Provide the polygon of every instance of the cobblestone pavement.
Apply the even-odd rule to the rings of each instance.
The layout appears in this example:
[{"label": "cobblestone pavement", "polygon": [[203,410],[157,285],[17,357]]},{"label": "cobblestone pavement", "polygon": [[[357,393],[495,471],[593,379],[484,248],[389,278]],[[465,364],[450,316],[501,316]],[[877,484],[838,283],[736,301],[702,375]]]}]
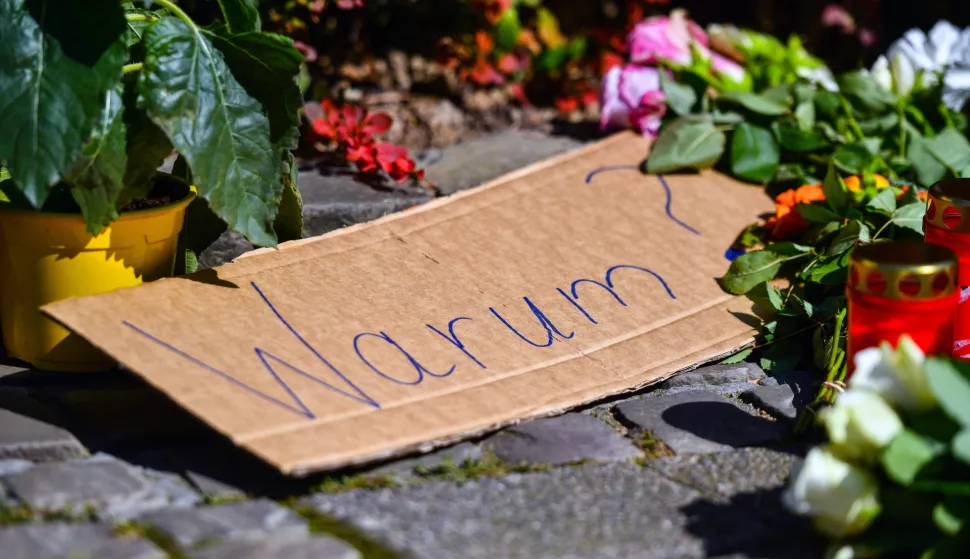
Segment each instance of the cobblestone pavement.
[{"label": "cobblestone pavement", "polygon": [[[771,378],[753,364],[709,366],[685,373],[651,389],[555,417],[528,422],[427,455],[403,459],[361,470],[297,480],[287,478],[230,443],[142,381],[124,372],[76,375],[32,371],[0,359],[0,556],[4,559],[323,559],[382,558],[569,558],[816,557],[820,543],[801,520],[791,517],[780,505],[779,492],[805,450],[787,439],[793,416],[813,393],[815,378],[800,372]],[[422,202],[426,196],[412,192],[357,193],[333,177],[308,176],[303,182],[312,235]],[[523,150],[540,159],[579,143],[518,132],[479,140],[488,151],[491,176],[480,168],[476,180],[486,180],[529,162]],[[438,181],[463,186],[455,160],[477,151],[464,148],[437,153]],[[210,252],[210,264],[230,258],[244,248],[228,237],[222,249]]]}]

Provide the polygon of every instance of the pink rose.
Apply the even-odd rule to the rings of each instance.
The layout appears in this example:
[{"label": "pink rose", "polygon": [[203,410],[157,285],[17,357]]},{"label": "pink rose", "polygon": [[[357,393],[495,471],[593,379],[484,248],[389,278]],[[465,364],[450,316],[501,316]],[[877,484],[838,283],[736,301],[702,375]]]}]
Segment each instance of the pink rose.
[{"label": "pink rose", "polygon": [[631,62],[642,64],[653,64],[666,61],[682,64],[689,64],[691,60],[690,44],[692,39],[706,50],[708,38],[704,30],[688,18],[683,10],[673,10],[669,16],[656,16],[645,19],[636,25],[627,37],[627,45],[629,49]]},{"label": "pink rose", "polygon": [[655,16],[644,20],[636,25],[627,38],[631,62],[639,64],[655,64],[663,62],[670,62],[680,65],[688,65],[692,62],[691,43],[703,59],[712,61],[712,65],[715,72],[736,82],[743,81],[745,73],[743,67],[731,60],[710,50],[708,37],[704,30],[688,18],[683,10],[673,10],[669,16]]},{"label": "pink rose", "polygon": [[601,89],[601,130],[612,130],[633,128],[646,137],[651,138],[656,135],[666,110],[665,99],[660,87],[660,75],[658,68],[627,64],[622,66],[613,66],[603,78]]}]

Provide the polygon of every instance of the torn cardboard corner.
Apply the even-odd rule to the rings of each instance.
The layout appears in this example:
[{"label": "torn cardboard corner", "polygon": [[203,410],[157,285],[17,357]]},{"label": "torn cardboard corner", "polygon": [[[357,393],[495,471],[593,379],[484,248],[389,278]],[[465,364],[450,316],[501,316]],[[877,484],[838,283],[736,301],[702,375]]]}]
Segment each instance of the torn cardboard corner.
[{"label": "torn cardboard corner", "polygon": [[645,385],[738,348],[752,340],[748,302],[724,294],[715,281],[729,266],[725,253],[738,231],[772,206],[761,190],[709,171],[695,176],[645,176],[636,169],[649,145],[632,134],[620,134],[576,152],[529,167],[470,191],[374,222],[283,245],[279,251],[264,251],[211,271],[47,306],[45,310],[243,447],[293,476],[363,463],[489,431],[524,418],[542,416]]}]

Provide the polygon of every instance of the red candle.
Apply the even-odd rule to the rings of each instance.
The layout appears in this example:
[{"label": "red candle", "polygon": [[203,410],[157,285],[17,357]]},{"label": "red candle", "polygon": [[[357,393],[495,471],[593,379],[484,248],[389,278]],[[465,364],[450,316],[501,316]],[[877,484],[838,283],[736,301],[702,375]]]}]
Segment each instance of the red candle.
[{"label": "red candle", "polygon": [[945,179],[933,185],[929,190],[928,205],[923,227],[926,243],[947,247],[955,253],[959,262],[959,272],[958,283],[960,295],[954,329],[954,341],[951,351],[953,356],[965,360],[970,360],[970,303],[966,303],[970,295],[970,211],[970,178]]},{"label": "red candle", "polygon": [[901,335],[908,334],[926,354],[949,354],[952,346],[954,324],[959,294],[956,287],[957,273],[957,256],[949,249],[936,245],[913,242],[877,242],[858,247],[854,250],[850,259],[847,289],[848,307],[848,330],[847,345],[848,375],[854,370],[854,356],[858,351],[879,345],[884,340],[895,346]]}]

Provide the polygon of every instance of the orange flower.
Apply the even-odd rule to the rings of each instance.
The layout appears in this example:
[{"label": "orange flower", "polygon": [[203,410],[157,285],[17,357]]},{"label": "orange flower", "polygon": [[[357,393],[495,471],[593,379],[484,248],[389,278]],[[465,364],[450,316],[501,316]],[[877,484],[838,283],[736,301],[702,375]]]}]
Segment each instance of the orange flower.
[{"label": "orange flower", "polygon": [[826,199],[821,185],[811,184],[788,190],[775,197],[775,207],[776,215],[766,221],[765,226],[771,233],[772,237],[776,239],[790,238],[799,235],[807,229],[808,223],[794,208],[797,204],[805,204]]},{"label": "orange flower", "polygon": [[[928,191],[924,190],[917,190],[918,198],[922,201],[927,201]],[[897,201],[901,200],[908,191],[909,187],[908,185],[901,186],[901,191],[899,196],[897,196]]]},{"label": "orange flower", "polygon": [[[843,181],[848,189],[853,192],[857,192],[861,190],[862,186],[862,180],[860,176],[854,176],[845,177]],[[876,189],[882,189],[890,185],[889,181],[884,176],[877,174],[873,174],[875,181]]]}]

